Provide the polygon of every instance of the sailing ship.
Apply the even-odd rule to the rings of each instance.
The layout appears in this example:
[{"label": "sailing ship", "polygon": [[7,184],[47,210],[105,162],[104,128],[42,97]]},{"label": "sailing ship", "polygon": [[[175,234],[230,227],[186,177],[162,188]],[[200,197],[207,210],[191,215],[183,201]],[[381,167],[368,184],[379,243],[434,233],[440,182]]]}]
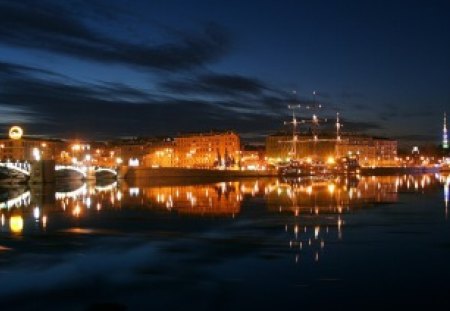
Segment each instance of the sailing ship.
[{"label": "sailing ship", "polygon": [[[337,159],[331,158],[330,161],[322,161],[314,154],[306,159],[298,158],[297,145],[299,143],[297,129],[300,124],[310,123],[312,138],[306,142],[313,142],[314,146],[314,153],[316,149],[315,144],[320,141],[330,141],[330,139],[318,139],[318,130],[320,120],[316,114],[313,114],[311,120],[298,120],[295,114],[295,109],[303,107],[300,105],[289,105],[288,108],[292,110],[292,121],[284,123],[292,125],[292,140],[286,142],[291,142],[291,149],[289,153],[290,158],[287,163],[279,163],[278,168],[279,175],[285,177],[308,176],[322,176],[342,174],[355,174],[359,172],[359,162],[357,156],[348,156]],[[341,142],[340,131],[342,125],[339,118],[339,112],[336,115],[336,139],[331,139],[337,143]],[[314,104],[314,108],[321,108],[321,105],[315,106]],[[306,109],[311,109],[311,106],[305,106]]]}]

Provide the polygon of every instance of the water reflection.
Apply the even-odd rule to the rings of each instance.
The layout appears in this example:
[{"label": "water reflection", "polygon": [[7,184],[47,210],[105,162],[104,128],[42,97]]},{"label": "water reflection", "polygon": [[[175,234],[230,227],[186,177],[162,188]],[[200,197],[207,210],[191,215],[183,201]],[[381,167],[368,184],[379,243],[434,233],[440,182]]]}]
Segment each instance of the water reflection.
[{"label": "water reflection", "polygon": [[[254,199],[263,200],[267,213],[291,214],[295,222],[285,224],[285,231],[294,233],[288,245],[300,249],[314,244],[318,250],[323,249],[325,244],[324,234],[336,229],[338,238],[342,238],[342,231],[345,224],[344,214],[355,209],[371,207],[371,204],[396,202],[400,193],[421,192],[438,187],[443,187],[445,211],[447,217],[448,209],[450,176],[430,175],[379,176],[324,179],[310,178],[290,180],[266,179],[231,181],[208,184],[156,185],[129,185],[115,182],[108,184],[90,184],[78,182],[58,185],[54,188],[46,186],[26,187],[13,187],[1,189],[0,195],[1,231],[16,234],[23,232],[29,225],[34,229],[45,230],[53,214],[62,212],[65,217],[89,217],[90,210],[100,213],[104,210],[121,210],[130,208],[178,214],[182,216],[225,217],[237,217],[242,211],[243,203]],[[321,215],[328,216],[318,225],[313,223],[312,219]],[[315,257],[319,258],[318,252]]]},{"label": "water reflection", "polygon": [[[425,283],[432,293],[441,290],[443,298],[448,291],[448,258],[450,226],[443,216],[448,207],[450,177],[441,175],[425,175],[293,180],[261,179],[206,183],[181,181],[163,185],[114,183],[100,184],[68,183],[54,186],[40,185],[1,188],[0,263],[4,285],[0,291],[0,300],[10,299],[11,305],[19,305],[18,309],[35,309],[35,301],[46,301],[41,309],[63,310],[72,305],[81,310],[98,301],[117,301],[134,309],[152,309],[154,302],[173,302],[171,309],[180,309],[179,302],[195,306],[204,304],[205,297],[213,297],[206,309],[214,309],[225,290],[231,301],[249,301],[247,308],[271,305],[271,309],[277,309],[284,300],[288,306],[307,300],[306,309],[320,301],[330,301],[333,305],[346,292],[355,293],[351,298],[364,297],[357,301],[358,306],[376,296],[381,297],[387,281],[395,286],[391,298],[398,294],[397,288],[403,290],[401,305],[412,296],[420,296],[413,289]],[[268,296],[268,301],[257,301],[262,296]],[[265,290],[272,295],[260,295]]]}]

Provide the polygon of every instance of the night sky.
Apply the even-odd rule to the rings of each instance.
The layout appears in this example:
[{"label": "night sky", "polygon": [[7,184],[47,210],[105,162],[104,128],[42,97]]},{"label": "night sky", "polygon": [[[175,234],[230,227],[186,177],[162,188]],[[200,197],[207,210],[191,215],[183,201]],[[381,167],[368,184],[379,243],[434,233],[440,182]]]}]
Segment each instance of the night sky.
[{"label": "night sky", "polygon": [[440,142],[443,110],[450,109],[450,1],[248,1],[172,1],[168,0],[152,1],[0,1],[0,129],[4,133],[11,124],[21,124],[28,134],[70,138],[102,139],[117,136],[148,136],[215,129],[236,129],[247,140],[261,140],[264,135],[280,129],[289,115],[286,104],[296,102],[307,103],[313,100],[312,91],[317,90],[316,101],[324,104],[320,116],[331,117],[338,111],[342,114],[345,131],[355,131],[398,138],[407,143]]}]

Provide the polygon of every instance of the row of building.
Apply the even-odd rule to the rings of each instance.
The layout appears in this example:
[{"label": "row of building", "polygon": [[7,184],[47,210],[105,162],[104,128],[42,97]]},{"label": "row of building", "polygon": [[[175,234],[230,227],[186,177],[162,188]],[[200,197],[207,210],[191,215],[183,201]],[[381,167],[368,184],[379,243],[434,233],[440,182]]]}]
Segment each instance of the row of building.
[{"label": "row of building", "polygon": [[[314,140],[307,133],[297,135],[295,149],[292,145],[292,136],[285,133],[277,133],[267,137],[265,146],[244,146],[238,134],[233,131],[210,132],[183,134],[171,138],[163,137],[115,140],[106,142],[86,142],[12,136],[0,139],[0,158],[4,161],[28,161],[36,159],[50,159],[60,163],[69,164],[88,163],[93,165],[110,166],[122,165],[153,167],[219,168],[265,169],[269,166],[295,158],[311,158],[324,161],[330,157],[339,158],[350,154],[358,156],[362,166],[384,166],[395,165],[397,158],[397,140],[359,135],[345,135],[338,139],[323,134],[319,140]],[[295,155],[291,154],[293,150],[297,151]]]},{"label": "row of building", "polygon": [[349,155],[357,156],[361,165],[366,166],[388,166],[395,165],[398,159],[397,151],[398,147],[398,143],[396,140],[379,137],[375,137],[363,135],[349,134],[336,139],[336,136],[324,134],[317,140],[312,139],[310,134],[306,133],[297,135],[296,144],[294,149],[292,145],[292,134],[282,133],[278,133],[266,137],[266,155],[268,162],[273,164],[279,162],[286,161],[293,157],[292,150],[295,150],[295,158],[315,158],[318,160],[324,160],[330,157],[339,158]]}]

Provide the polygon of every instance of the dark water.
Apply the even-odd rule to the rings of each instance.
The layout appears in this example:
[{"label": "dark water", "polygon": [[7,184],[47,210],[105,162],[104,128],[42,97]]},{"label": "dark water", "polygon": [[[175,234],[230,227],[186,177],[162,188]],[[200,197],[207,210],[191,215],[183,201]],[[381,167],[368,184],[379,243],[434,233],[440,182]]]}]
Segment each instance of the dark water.
[{"label": "dark water", "polygon": [[215,183],[192,183],[186,180],[165,182],[165,185],[87,184],[60,184],[55,187],[7,188],[0,190],[0,306],[1,310],[240,310],[293,308],[298,309],[403,309],[407,307],[450,307],[450,225],[447,216],[450,177],[435,175],[417,176],[403,176],[363,177],[359,179],[313,180],[285,182],[274,179],[246,180]]}]

